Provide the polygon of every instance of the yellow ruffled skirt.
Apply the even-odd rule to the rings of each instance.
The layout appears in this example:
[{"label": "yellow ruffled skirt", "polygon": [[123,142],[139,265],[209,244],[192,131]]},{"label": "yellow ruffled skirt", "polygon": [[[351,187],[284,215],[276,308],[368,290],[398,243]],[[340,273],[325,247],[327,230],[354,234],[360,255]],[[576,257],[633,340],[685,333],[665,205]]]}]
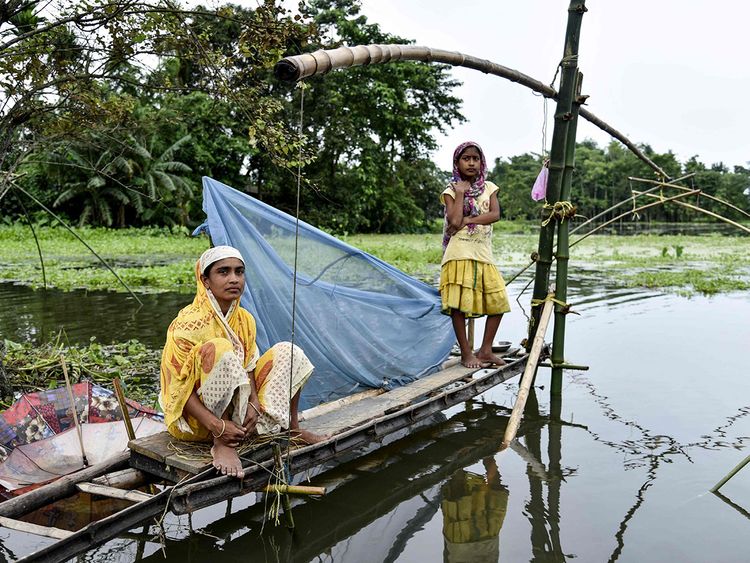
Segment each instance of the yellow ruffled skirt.
[{"label": "yellow ruffled skirt", "polygon": [[461,311],[469,318],[508,313],[510,309],[505,283],[500,273],[494,264],[481,263],[474,260],[452,260],[442,265],[439,288],[442,302],[441,310],[443,314],[450,315],[453,309]]}]

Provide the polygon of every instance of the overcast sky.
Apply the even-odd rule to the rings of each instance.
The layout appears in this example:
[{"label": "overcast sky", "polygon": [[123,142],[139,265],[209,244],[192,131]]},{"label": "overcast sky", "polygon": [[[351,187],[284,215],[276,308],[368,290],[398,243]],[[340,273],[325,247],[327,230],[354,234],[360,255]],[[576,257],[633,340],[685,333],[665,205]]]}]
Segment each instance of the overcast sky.
[{"label": "overcast sky", "polygon": [[[658,152],[673,150],[682,161],[697,154],[702,162],[746,165],[750,160],[750,110],[750,2],[743,0],[589,0],[582,24],[579,66],[584,75],[583,92],[589,95],[588,109],[636,142],[649,144]],[[385,31],[414,40],[420,45],[459,51],[514,68],[548,84],[562,55],[568,0],[362,0],[362,12]],[[540,153],[542,144],[543,101],[526,88],[500,78],[459,67],[452,72],[464,85],[455,92],[463,100],[466,122],[438,139],[441,147],[433,157],[442,168],[449,168],[452,150],[461,141],[471,139],[482,144],[490,160],[531,151]],[[578,131],[579,140],[588,137],[603,145],[609,142],[609,137],[581,118]],[[548,150],[552,134],[554,101],[549,101]]]}]

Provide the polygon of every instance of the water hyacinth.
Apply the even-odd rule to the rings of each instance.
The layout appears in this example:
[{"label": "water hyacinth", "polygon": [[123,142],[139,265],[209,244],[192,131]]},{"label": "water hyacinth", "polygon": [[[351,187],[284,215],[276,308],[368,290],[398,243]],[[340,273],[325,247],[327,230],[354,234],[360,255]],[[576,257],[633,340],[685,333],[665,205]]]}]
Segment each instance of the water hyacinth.
[{"label": "water hyacinth", "polygon": [[65,385],[60,359],[61,354],[65,355],[72,383],[88,380],[111,389],[113,378],[120,378],[126,390],[127,397],[146,405],[156,406],[159,383],[159,371],[161,351],[150,349],[136,340],[113,344],[102,345],[93,338],[87,346],[71,346],[64,343],[64,336],[62,332],[54,341],[41,345],[14,342],[6,339],[0,342],[0,408],[7,408],[22,394]]}]

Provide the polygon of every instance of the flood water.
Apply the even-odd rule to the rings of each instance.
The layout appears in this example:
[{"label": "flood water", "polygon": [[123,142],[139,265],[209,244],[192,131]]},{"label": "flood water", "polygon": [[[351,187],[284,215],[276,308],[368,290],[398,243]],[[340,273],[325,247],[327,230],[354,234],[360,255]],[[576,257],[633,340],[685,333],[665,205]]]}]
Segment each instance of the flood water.
[{"label": "flood water", "polygon": [[[180,517],[170,516],[165,521],[166,540],[162,546],[155,526],[138,527],[117,540],[81,556],[78,561],[347,562],[556,562],[747,561],[750,523],[750,465],[723,487],[721,498],[707,491],[747,455],[750,427],[750,383],[747,359],[750,297],[747,293],[688,298],[667,293],[609,287],[594,275],[572,287],[569,299],[581,316],[568,315],[567,361],[590,366],[589,371],[565,373],[561,404],[549,403],[549,371],[541,369],[515,445],[502,453],[499,447],[517,389],[517,379],[499,386],[469,402],[447,410],[422,429],[331,470],[311,476],[311,484],[329,487],[326,497],[296,501],[294,534],[265,520],[263,498],[252,494]],[[65,325],[69,340],[86,342],[93,334],[102,341],[135,337],[157,346],[171,317],[190,296],[145,296],[151,301],[137,314],[128,299],[116,294],[47,294],[42,305],[38,293],[6,287],[0,299],[2,337],[38,339]],[[19,534],[0,527],[0,554],[11,560],[51,541]],[[503,322],[498,338],[518,342],[525,331],[525,319],[517,303]]]}]

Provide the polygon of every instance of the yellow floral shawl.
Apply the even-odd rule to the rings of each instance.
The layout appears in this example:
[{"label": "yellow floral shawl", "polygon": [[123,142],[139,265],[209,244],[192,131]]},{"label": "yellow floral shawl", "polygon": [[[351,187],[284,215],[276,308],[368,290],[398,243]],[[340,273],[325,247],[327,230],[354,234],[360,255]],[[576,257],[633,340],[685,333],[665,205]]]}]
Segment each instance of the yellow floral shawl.
[{"label": "yellow floral shawl", "polygon": [[[235,351],[242,356],[243,365],[246,369],[254,367],[249,365],[257,356],[256,343],[256,326],[254,318],[248,311],[239,306],[239,299],[233,303],[228,313],[226,320],[234,335],[229,334],[212,305],[205,287],[201,281],[199,262],[196,262],[195,269],[197,288],[196,295],[192,303],[181,310],[169,326],[161,363],[161,384],[160,403],[165,413],[165,424],[169,428],[179,420],[183,413],[184,406],[191,394],[200,385],[200,374],[196,368],[196,359],[202,344],[213,338],[225,338],[234,343]],[[234,334],[239,339],[237,343]]]}]

